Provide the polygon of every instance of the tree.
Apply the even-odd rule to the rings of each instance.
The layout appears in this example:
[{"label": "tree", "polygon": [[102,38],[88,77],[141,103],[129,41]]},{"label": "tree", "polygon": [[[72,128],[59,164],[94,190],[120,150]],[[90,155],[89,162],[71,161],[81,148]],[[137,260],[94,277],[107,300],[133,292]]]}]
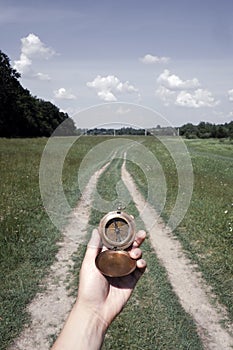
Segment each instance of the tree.
[{"label": "tree", "polygon": [[183,134],[186,138],[190,138],[197,137],[197,130],[198,132],[197,126],[196,126],[191,123],[188,123],[180,127],[180,133],[181,137]]},{"label": "tree", "polygon": [[[59,111],[57,107],[50,102],[44,101],[31,96],[30,92],[22,87],[19,81],[20,74],[11,67],[9,57],[0,50],[0,137],[27,137],[50,136],[57,127],[65,120],[69,118],[67,114]],[[63,130],[65,135],[73,135],[75,131],[74,123],[71,118],[67,124],[66,122],[66,127],[60,128],[60,134]]]},{"label": "tree", "polygon": [[226,127],[222,125],[218,125],[216,131],[216,137],[219,138],[224,138],[228,137],[228,132],[227,127]]},{"label": "tree", "polygon": [[202,121],[196,126],[190,123],[183,125],[180,129],[180,135],[184,135],[187,138],[199,137],[200,138],[228,138],[233,139],[233,120],[229,123],[221,124],[217,125]]}]

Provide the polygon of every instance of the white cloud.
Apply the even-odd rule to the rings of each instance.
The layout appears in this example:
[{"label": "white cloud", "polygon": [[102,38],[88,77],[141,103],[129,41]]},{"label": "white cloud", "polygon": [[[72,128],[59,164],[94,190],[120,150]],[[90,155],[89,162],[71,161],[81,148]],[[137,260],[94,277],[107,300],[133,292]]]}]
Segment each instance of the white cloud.
[{"label": "white cloud", "polygon": [[193,78],[192,80],[184,80],[180,79],[177,75],[173,74],[171,74],[169,70],[165,69],[163,73],[158,76],[157,81],[159,83],[168,89],[173,90],[174,90],[194,89],[200,86],[200,84],[197,78]]},{"label": "white cloud", "polygon": [[161,85],[160,85],[155,92],[155,95],[159,97],[164,103],[167,107],[171,102],[174,102],[176,98],[176,92],[168,89],[165,87]]},{"label": "white cloud", "polygon": [[49,75],[47,74],[42,73],[38,72],[39,73],[34,74],[34,77],[40,80],[45,81],[50,81],[51,79]]},{"label": "white cloud", "polygon": [[138,93],[138,89],[137,89],[127,81],[123,83],[116,77],[112,75],[109,75],[105,77],[99,75],[91,82],[87,82],[87,86],[96,90],[97,94],[100,99],[106,101],[111,102],[117,101],[117,94],[128,93]]},{"label": "white cloud", "polygon": [[216,101],[212,95],[208,90],[204,89],[197,89],[192,93],[185,91],[181,91],[177,96],[175,104],[180,106],[196,108],[205,107],[213,107],[219,104],[219,101]]},{"label": "white cloud", "polygon": [[232,89],[228,91],[228,95],[229,101],[233,102],[233,89]]},{"label": "white cloud", "polygon": [[168,106],[172,103],[179,106],[186,107],[194,108],[209,107],[213,107],[219,104],[219,101],[215,100],[210,91],[200,88],[200,84],[197,78],[194,78],[190,80],[182,80],[179,76],[170,73],[170,71],[166,69],[159,76],[156,81],[160,84],[155,93],[164,103],[164,105]]},{"label": "white cloud", "polygon": [[76,97],[72,92],[67,90],[64,88],[59,88],[59,89],[54,91],[54,97],[57,99],[61,99],[72,100],[76,99]]},{"label": "white cloud", "polygon": [[47,74],[39,73],[35,73],[32,68],[33,61],[31,60],[38,59],[48,59],[56,54],[54,50],[48,47],[41,41],[39,37],[34,34],[29,34],[28,36],[21,39],[21,52],[19,60],[14,61],[14,68],[22,75],[26,77],[35,78],[41,80],[50,80],[50,78]]},{"label": "white cloud", "polygon": [[109,91],[105,90],[101,90],[103,91],[98,91],[97,94],[100,99],[108,102],[113,102],[117,101],[117,99],[113,93]]},{"label": "white cloud", "polygon": [[154,64],[163,63],[167,63],[171,60],[169,59],[171,58],[167,57],[154,56],[150,54],[146,54],[144,57],[140,58],[140,61],[145,64]]},{"label": "white cloud", "polygon": [[117,86],[116,85],[116,90],[122,93],[131,93],[138,92],[138,89],[137,89],[127,81],[125,83],[119,82]]},{"label": "white cloud", "polygon": [[122,106],[121,106],[116,110],[116,114],[122,115],[127,114],[131,112],[131,109],[129,108],[125,108]]},{"label": "white cloud", "polygon": [[54,50],[50,48],[45,46],[45,44],[41,41],[39,37],[34,34],[30,34],[26,37],[21,39],[22,46],[21,49],[21,53],[28,57],[33,58],[33,57],[38,58],[42,58],[47,59],[55,55],[56,54]]},{"label": "white cloud", "polygon": [[14,63],[14,68],[21,74],[25,74],[29,72],[31,67],[32,61],[25,55],[21,53],[20,58],[19,60],[15,60]]}]

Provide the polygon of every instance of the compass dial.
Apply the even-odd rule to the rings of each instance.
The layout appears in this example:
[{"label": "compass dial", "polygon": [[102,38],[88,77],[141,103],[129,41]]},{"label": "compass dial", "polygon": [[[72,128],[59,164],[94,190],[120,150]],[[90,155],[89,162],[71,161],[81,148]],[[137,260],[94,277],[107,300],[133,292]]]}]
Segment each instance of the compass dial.
[{"label": "compass dial", "polygon": [[134,239],[135,235],[135,225],[133,220],[131,216],[124,212],[116,211],[107,214],[103,217],[100,223],[100,233],[104,244],[107,248],[114,249],[125,249],[129,247],[132,243]]},{"label": "compass dial", "polygon": [[124,241],[128,236],[129,232],[129,227],[128,223],[124,220],[120,218],[114,218],[110,220],[109,221],[105,228],[105,234],[111,241],[120,242]]}]

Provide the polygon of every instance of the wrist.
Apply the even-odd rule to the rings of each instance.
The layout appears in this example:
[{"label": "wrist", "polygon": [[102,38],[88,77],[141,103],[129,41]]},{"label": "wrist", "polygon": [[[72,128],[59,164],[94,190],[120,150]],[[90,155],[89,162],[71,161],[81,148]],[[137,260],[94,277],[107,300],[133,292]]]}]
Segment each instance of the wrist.
[{"label": "wrist", "polygon": [[100,349],[104,339],[105,334],[108,328],[108,324],[103,320],[98,311],[93,308],[89,305],[78,300],[77,301],[72,310],[72,312],[77,323],[81,329],[79,329],[79,333],[81,332],[80,340],[83,340],[82,344],[80,343],[79,349],[85,349],[95,350]]},{"label": "wrist", "polygon": [[91,308],[90,306],[83,303],[78,300],[73,307],[64,327],[62,332],[59,337],[57,341],[54,345],[51,350],[78,350],[76,349],[83,350],[99,350],[103,342],[105,334],[107,330],[108,326],[101,318],[96,311]]},{"label": "wrist", "polygon": [[108,329],[109,325],[104,319],[101,315],[100,310],[99,310],[85,302],[82,301],[78,299],[77,300],[73,307],[73,311],[77,316],[79,318],[83,320],[84,319],[90,322],[94,328],[97,324],[99,330],[105,333]]}]

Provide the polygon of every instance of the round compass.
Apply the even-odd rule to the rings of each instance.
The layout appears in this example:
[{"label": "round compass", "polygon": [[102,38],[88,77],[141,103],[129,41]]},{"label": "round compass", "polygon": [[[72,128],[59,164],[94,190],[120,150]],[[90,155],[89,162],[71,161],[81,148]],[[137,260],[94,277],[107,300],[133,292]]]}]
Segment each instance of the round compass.
[{"label": "round compass", "polygon": [[134,239],[135,235],[135,226],[134,221],[132,217],[126,213],[119,211],[110,212],[104,216],[100,222],[99,228],[101,237],[104,245],[110,249],[125,249],[129,247],[132,243]]},{"label": "round compass", "polygon": [[103,245],[107,247],[110,250],[106,250],[99,254],[96,259],[96,265],[101,272],[105,275],[111,277],[119,277],[127,275],[133,271],[136,267],[136,261],[129,256],[128,252],[124,250],[128,248],[133,243],[135,236],[135,224],[133,218],[119,208],[117,211],[113,211],[106,214],[101,220],[99,225],[99,229],[100,235],[102,239]]}]

